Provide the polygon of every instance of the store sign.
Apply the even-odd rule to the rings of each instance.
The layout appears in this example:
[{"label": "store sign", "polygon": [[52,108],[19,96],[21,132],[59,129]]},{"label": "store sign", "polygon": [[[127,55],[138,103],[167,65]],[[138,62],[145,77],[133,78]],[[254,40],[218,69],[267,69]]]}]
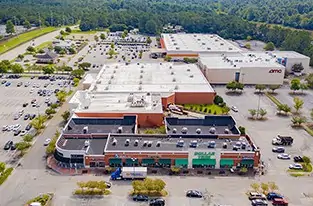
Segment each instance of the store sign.
[{"label": "store sign", "polygon": [[198,157],[196,158],[199,159],[215,159],[215,152],[194,152],[194,156]]},{"label": "store sign", "polygon": [[280,69],[272,69],[268,72],[271,73],[282,73],[282,70]]}]

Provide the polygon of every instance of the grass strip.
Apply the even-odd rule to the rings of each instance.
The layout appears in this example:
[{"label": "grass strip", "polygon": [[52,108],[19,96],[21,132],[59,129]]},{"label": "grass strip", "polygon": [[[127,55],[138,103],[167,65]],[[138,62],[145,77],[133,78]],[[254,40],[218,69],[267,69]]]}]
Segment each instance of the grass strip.
[{"label": "grass strip", "polygon": [[273,103],[277,105],[277,106],[282,105],[281,103],[277,98],[270,94],[266,92],[265,94]]}]

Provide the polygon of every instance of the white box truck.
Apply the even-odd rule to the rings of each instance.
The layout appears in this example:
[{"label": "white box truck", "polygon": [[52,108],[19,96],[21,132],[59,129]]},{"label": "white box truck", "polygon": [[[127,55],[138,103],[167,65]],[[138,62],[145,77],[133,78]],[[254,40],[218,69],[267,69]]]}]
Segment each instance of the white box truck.
[{"label": "white box truck", "polygon": [[123,168],[118,168],[116,171],[111,174],[111,178],[112,180],[123,179],[145,179],[147,176],[147,167],[121,167]]}]

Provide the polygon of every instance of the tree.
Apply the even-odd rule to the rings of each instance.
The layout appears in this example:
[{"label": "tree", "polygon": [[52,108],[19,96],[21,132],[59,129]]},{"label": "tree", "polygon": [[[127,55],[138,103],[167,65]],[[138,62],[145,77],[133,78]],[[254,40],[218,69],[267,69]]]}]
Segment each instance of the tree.
[{"label": "tree", "polygon": [[8,20],[6,23],[6,33],[11,35],[16,32],[15,31],[14,25],[11,20]]},{"label": "tree", "polygon": [[300,83],[300,87],[301,93],[303,93],[305,92],[303,91],[308,89],[308,85],[305,83]]},{"label": "tree", "polygon": [[2,60],[4,61],[0,61],[0,73],[7,73],[11,66],[11,65],[10,61],[6,60]]},{"label": "tree", "polygon": [[99,41],[99,37],[96,35],[95,34],[94,39],[97,43]]},{"label": "tree", "polygon": [[291,82],[290,89],[294,91],[292,92],[294,92],[300,89],[300,83],[301,85],[300,79],[296,78],[292,79]]},{"label": "tree", "polygon": [[222,114],[229,114],[230,108],[226,106],[222,107]]},{"label": "tree", "polygon": [[148,34],[156,34],[157,32],[157,26],[156,22],[152,19],[151,19],[147,21],[145,25],[145,29]]},{"label": "tree", "polygon": [[114,49],[114,45],[115,46],[113,42],[110,44],[111,49]]},{"label": "tree", "polygon": [[33,136],[29,134],[28,134],[24,136],[23,139],[24,142],[32,142],[33,138]]},{"label": "tree", "polygon": [[69,55],[70,54],[75,54],[76,52],[76,50],[72,47],[68,48]]},{"label": "tree", "polygon": [[100,34],[100,39],[103,40],[107,39],[106,38],[106,35],[103,33]]},{"label": "tree", "polygon": [[258,112],[258,113],[261,117],[262,120],[267,113],[267,111],[265,109],[261,108]]},{"label": "tree", "polygon": [[219,105],[223,103],[224,103],[224,101],[222,97],[218,95],[216,95],[213,102],[215,103],[213,104]]},{"label": "tree", "polygon": [[121,37],[124,39],[127,37],[128,33],[128,31],[126,30],[124,30]]},{"label": "tree", "polygon": [[241,135],[245,135],[246,134],[246,130],[245,127],[241,126],[239,126],[238,129],[239,130]]},{"label": "tree", "polygon": [[147,39],[146,43],[149,44],[153,43],[152,42],[151,38],[148,36]]},{"label": "tree", "polygon": [[0,162],[0,174],[2,174],[5,170],[6,168],[6,164],[4,162]]},{"label": "tree", "polygon": [[296,113],[298,113],[301,108],[303,108],[304,101],[298,97],[294,97],[293,102],[294,100],[294,108],[296,109]]},{"label": "tree", "polygon": [[303,116],[293,116],[291,120],[292,124],[295,126],[301,126],[301,124],[306,122],[306,118]]},{"label": "tree", "polygon": [[254,192],[259,192],[260,190],[260,185],[257,183],[253,183],[249,186],[253,189]]},{"label": "tree", "polygon": [[72,31],[70,27],[66,27],[65,30],[67,33],[71,33]]},{"label": "tree", "polygon": [[286,104],[279,104],[278,106],[277,104],[277,109],[280,111],[282,111],[286,113],[286,114],[290,112],[291,112],[291,108]]},{"label": "tree", "polygon": [[274,93],[276,89],[280,88],[280,85],[269,85],[269,89],[273,91],[271,92]]},{"label": "tree", "polygon": [[13,64],[13,66],[12,64],[10,68],[12,72],[17,74],[24,73],[24,71],[23,67],[19,64]]},{"label": "tree", "polygon": [[294,64],[291,69],[293,72],[302,72],[304,69],[303,65],[301,64],[303,63],[298,63],[300,64]]},{"label": "tree", "polygon": [[58,53],[59,53],[63,50],[65,50],[63,48],[59,46],[55,46],[54,49],[55,52]]},{"label": "tree", "polygon": [[68,121],[70,116],[70,112],[69,111],[65,111],[62,115],[62,117],[65,123],[66,122]]},{"label": "tree", "polygon": [[78,86],[80,79],[76,78],[73,79],[74,85],[74,86]]},{"label": "tree", "polygon": [[266,89],[266,85],[262,84],[257,84],[256,86],[255,84],[255,88],[257,91],[258,89],[260,93],[261,92]]},{"label": "tree", "polygon": [[62,91],[57,92],[56,96],[58,100],[60,103],[64,103],[66,101],[67,93],[65,91],[61,90]]},{"label": "tree", "polygon": [[49,65],[44,67],[43,66],[42,70],[44,74],[53,74],[55,72],[55,68],[53,66]]},{"label": "tree", "polygon": [[71,73],[71,75],[77,78],[81,79],[82,77],[85,73],[85,71],[81,69],[75,69],[77,70],[73,70]]},{"label": "tree", "polygon": [[171,56],[166,55],[164,58],[165,61],[170,62],[172,58]]},{"label": "tree", "polygon": [[34,118],[31,122],[31,124],[37,131],[38,134],[41,130],[42,129],[46,128],[45,127],[44,122],[45,124],[46,118],[46,117],[42,115],[37,116],[35,119]]},{"label": "tree", "polygon": [[83,70],[87,71],[90,69],[87,69],[91,67],[91,63],[87,62],[82,62],[84,63],[80,63],[78,66],[79,69],[83,69]]},{"label": "tree", "polygon": [[254,117],[257,113],[256,109],[250,109],[248,110],[252,118],[254,118]]},{"label": "tree", "polygon": [[25,20],[23,24],[23,27],[27,29],[30,29],[31,27],[31,25],[29,21],[27,20]]},{"label": "tree", "polygon": [[245,46],[245,48],[250,49],[251,49],[251,44],[250,43],[246,43]]},{"label": "tree", "polygon": [[267,194],[269,189],[269,188],[268,184],[264,183],[261,183],[261,187],[262,191],[263,194]]},{"label": "tree", "polygon": [[249,34],[246,39],[247,41],[251,41],[252,39],[252,38]]},{"label": "tree", "polygon": [[20,151],[23,151],[29,148],[31,145],[29,142],[25,142],[24,141],[16,143],[16,149]]},{"label": "tree", "polygon": [[306,83],[307,81],[307,86],[312,89],[313,87],[313,73],[310,73],[305,79]]},{"label": "tree", "polygon": [[264,46],[264,50],[269,51],[273,51],[275,48],[275,46],[273,42],[269,42]]},{"label": "tree", "polygon": [[117,53],[113,50],[115,49],[110,49],[108,52],[109,57],[110,59],[114,57],[112,56],[116,54]]},{"label": "tree", "polygon": [[29,47],[28,46],[26,50],[29,52],[36,52],[36,49],[34,47],[30,46]]},{"label": "tree", "polygon": [[226,85],[226,87],[228,90],[232,90],[235,91],[236,89],[236,82],[234,81],[230,81],[232,82],[228,82]]}]

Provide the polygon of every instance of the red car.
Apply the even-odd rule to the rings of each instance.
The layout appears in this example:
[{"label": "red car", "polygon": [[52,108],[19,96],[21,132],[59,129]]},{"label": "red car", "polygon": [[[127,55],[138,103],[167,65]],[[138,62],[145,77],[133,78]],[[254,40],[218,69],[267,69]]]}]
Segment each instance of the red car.
[{"label": "red car", "polygon": [[275,198],[272,203],[273,205],[274,206],[288,206],[288,201],[282,198]]}]

